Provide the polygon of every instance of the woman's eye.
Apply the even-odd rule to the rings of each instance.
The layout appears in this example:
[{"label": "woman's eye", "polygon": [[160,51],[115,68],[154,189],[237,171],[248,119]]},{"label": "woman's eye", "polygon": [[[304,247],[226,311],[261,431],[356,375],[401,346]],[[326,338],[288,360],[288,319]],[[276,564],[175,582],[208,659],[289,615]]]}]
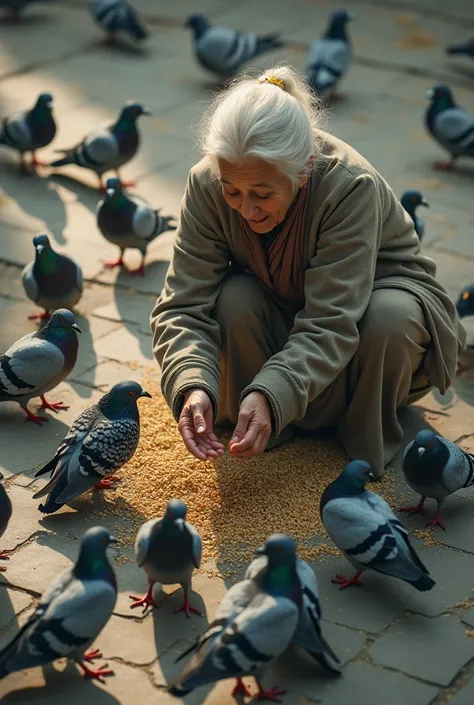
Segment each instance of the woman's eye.
[{"label": "woman's eye", "polygon": [[269,194],[261,195],[256,194],[258,199],[263,200],[268,199],[272,195],[270,192]]},{"label": "woman's eye", "polygon": [[227,196],[234,197],[238,196],[239,192],[229,192],[228,190],[224,190],[224,191]]}]

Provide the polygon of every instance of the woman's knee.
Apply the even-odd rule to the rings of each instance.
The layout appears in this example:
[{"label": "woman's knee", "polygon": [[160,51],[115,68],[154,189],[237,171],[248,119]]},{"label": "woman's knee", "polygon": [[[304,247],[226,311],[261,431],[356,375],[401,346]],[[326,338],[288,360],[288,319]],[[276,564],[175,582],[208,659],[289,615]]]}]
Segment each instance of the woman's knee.
[{"label": "woman's knee", "polygon": [[366,311],[359,325],[359,329],[361,345],[378,346],[382,345],[387,346],[394,350],[405,347],[411,343],[415,346],[426,347],[430,341],[430,337],[425,327],[425,321],[422,308],[417,298],[408,292],[396,289],[380,289],[374,291]]}]

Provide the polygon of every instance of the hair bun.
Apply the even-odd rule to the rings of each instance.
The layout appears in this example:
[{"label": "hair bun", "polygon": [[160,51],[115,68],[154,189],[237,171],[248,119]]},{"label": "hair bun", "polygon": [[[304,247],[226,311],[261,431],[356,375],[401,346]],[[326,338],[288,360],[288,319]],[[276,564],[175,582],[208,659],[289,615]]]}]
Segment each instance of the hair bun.
[{"label": "hair bun", "polygon": [[272,84],[276,86],[277,86],[284,91],[285,91],[285,84],[283,80],[276,77],[276,76],[271,75],[267,75],[258,79],[259,84],[260,83],[264,83],[264,82]]}]

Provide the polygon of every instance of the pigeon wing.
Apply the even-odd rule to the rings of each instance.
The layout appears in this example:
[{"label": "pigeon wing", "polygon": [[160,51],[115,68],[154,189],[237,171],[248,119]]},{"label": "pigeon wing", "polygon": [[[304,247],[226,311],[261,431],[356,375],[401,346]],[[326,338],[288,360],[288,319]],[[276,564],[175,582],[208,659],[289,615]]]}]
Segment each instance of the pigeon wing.
[{"label": "pigeon wing", "polygon": [[21,151],[29,149],[32,141],[32,135],[26,120],[26,116],[24,112],[20,112],[10,116],[4,120],[1,130],[1,134],[4,138],[6,143],[18,148]]},{"label": "pigeon wing", "polygon": [[456,151],[466,154],[474,154],[474,118],[462,108],[454,107],[442,111],[436,117],[434,123],[434,131],[436,135],[441,141],[450,146]]},{"label": "pigeon wing", "polygon": [[89,135],[84,141],[80,150],[80,156],[83,162],[83,165],[97,167],[105,167],[116,160],[119,155],[119,146],[114,136],[110,130],[110,126],[102,126]]},{"label": "pigeon wing", "polygon": [[30,262],[30,263],[26,265],[22,272],[22,283],[26,293],[29,299],[35,302],[37,301],[39,293],[38,290],[38,286],[33,273],[34,262]]},{"label": "pigeon wing", "polygon": [[336,40],[327,38],[323,38],[313,42],[311,46],[309,60],[309,68],[316,67],[328,69],[337,76],[343,75],[347,70],[349,62],[350,49],[348,44],[342,40]]},{"label": "pigeon wing", "polygon": [[137,564],[141,568],[145,562],[148,555],[150,542],[150,534],[153,527],[162,520],[152,519],[143,524],[140,528],[137,534],[134,546],[134,550]]},{"label": "pigeon wing", "polygon": [[133,200],[137,207],[132,219],[132,225],[133,233],[140,239],[146,241],[152,239],[153,235],[158,234],[158,229],[159,217],[156,211],[147,204],[139,199],[133,197]]},{"label": "pigeon wing", "polygon": [[64,356],[60,349],[55,345],[33,333],[23,337],[8,349],[4,355],[0,356],[0,390],[13,397],[27,394],[33,396],[56,378],[62,371],[64,364]]},{"label": "pigeon wing", "polygon": [[440,442],[447,446],[450,454],[448,462],[443,470],[441,482],[448,492],[452,493],[462,488],[468,487],[474,484],[474,456],[464,451],[456,444],[443,437]]},{"label": "pigeon wing", "polygon": [[196,569],[200,567],[202,555],[202,541],[200,535],[192,524],[188,522],[185,522],[185,526],[191,535],[192,539],[192,551],[193,563]]}]

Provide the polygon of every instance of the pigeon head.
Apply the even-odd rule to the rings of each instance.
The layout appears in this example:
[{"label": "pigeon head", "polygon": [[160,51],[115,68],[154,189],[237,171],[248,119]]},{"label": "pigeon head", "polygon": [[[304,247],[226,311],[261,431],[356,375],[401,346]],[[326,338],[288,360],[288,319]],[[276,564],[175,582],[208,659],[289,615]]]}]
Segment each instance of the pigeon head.
[{"label": "pigeon head", "polygon": [[459,296],[456,306],[458,313],[461,318],[469,316],[474,315],[474,283],[463,288]]},{"label": "pigeon head", "polygon": [[121,194],[123,190],[121,180],[118,178],[109,178],[106,182],[106,200],[109,200]]},{"label": "pigeon head", "polygon": [[167,504],[165,515],[166,518],[181,527],[183,527],[187,511],[187,507],[184,501],[177,499],[171,499]]},{"label": "pigeon head", "polygon": [[97,526],[89,529],[85,532],[81,540],[79,555],[73,570],[74,575],[80,579],[97,579],[108,580],[111,584],[116,585],[114,572],[110,565],[106,554],[106,550],[111,543],[118,543],[117,539],[104,527]]},{"label": "pigeon head", "polygon": [[293,564],[296,559],[296,543],[292,538],[284,534],[273,534],[267,539],[262,547],[256,549],[255,554],[267,556],[269,563],[275,565]]},{"label": "pigeon head", "polygon": [[198,38],[211,26],[209,21],[204,15],[200,14],[192,14],[186,19],[185,27],[193,29],[195,37]]},{"label": "pigeon head", "polygon": [[330,18],[329,28],[326,36],[335,39],[346,39],[345,29],[348,22],[355,19],[354,13],[343,10],[333,12]]},{"label": "pigeon head", "polygon": [[437,450],[439,447],[439,440],[435,434],[435,433],[427,429],[418,432],[416,436],[415,443],[418,453],[421,458],[424,454],[427,450],[430,453]]},{"label": "pigeon head", "polygon": [[437,104],[441,107],[445,108],[455,106],[451,89],[447,85],[443,84],[438,84],[426,92],[426,96],[431,102]]},{"label": "pigeon head", "polygon": [[53,98],[51,94],[47,93],[43,93],[38,96],[35,106],[35,108],[42,109],[46,109],[49,111],[51,111],[53,107]]},{"label": "pigeon head", "polygon": [[33,240],[33,244],[35,248],[37,254],[40,255],[45,250],[51,250],[50,240],[46,234],[42,234],[34,237]]},{"label": "pigeon head", "polygon": [[424,200],[423,196],[420,191],[414,190],[408,190],[402,195],[401,202],[406,211],[411,214],[414,212],[415,208],[421,205],[429,208],[429,204]]},{"label": "pigeon head", "polygon": [[336,482],[342,485],[349,494],[357,495],[363,492],[368,481],[374,481],[376,478],[372,472],[371,467],[367,462],[360,460],[354,460],[347,464]]},{"label": "pigeon head", "polygon": [[99,400],[98,405],[103,414],[109,418],[118,418],[124,415],[130,417],[138,418],[137,402],[139,398],[144,397],[151,398],[151,395],[141,387],[141,385],[134,381],[125,381],[116,384]]},{"label": "pigeon head", "polygon": [[54,312],[46,325],[42,330],[46,331],[47,328],[49,332],[57,330],[58,331],[63,330],[70,331],[71,329],[77,332],[81,333],[80,327],[76,324],[74,314],[67,309],[62,308],[55,311]]},{"label": "pigeon head", "polygon": [[117,539],[110,533],[108,529],[99,526],[95,526],[87,530],[84,534],[81,541],[81,548],[87,551],[98,555],[103,554],[109,545],[113,543],[118,543]]},{"label": "pigeon head", "polygon": [[122,110],[119,118],[119,122],[134,123],[141,115],[149,116],[151,115],[150,111],[145,108],[139,103],[135,103],[129,100],[125,105]]}]

